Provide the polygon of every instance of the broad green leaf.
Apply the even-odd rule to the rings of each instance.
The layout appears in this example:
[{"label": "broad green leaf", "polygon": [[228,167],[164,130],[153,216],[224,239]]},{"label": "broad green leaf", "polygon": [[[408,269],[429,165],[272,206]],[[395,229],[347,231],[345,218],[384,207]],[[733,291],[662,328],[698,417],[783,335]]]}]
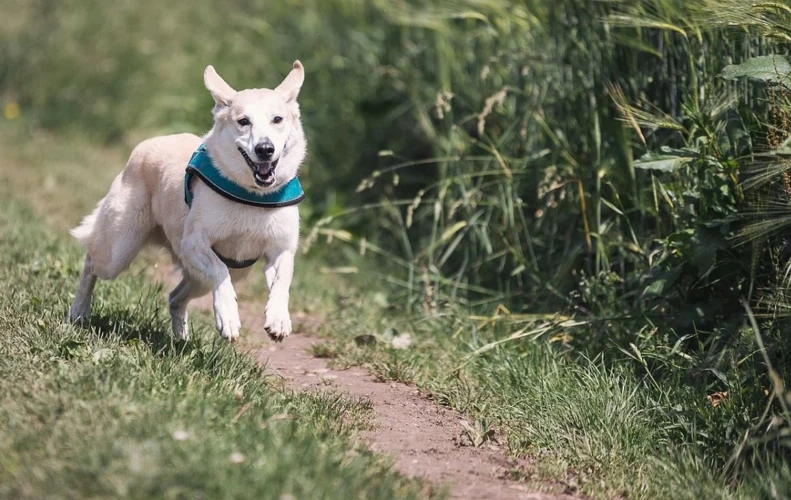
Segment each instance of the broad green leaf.
[{"label": "broad green leaf", "polygon": [[697,151],[689,148],[681,149],[674,149],[667,147],[663,147],[660,152],[652,152],[645,155],[633,164],[635,168],[660,171],[665,172],[672,172],[680,168],[698,155]]},{"label": "broad green leaf", "polygon": [[655,155],[647,155],[634,163],[634,167],[640,169],[661,171],[664,172],[672,172],[677,170],[690,161],[692,159],[671,155],[665,155],[657,154]]},{"label": "broad green leaf", "polygon": [[663,273],[650,283],[644,290],[642,296],[644,298],[657,298],[666,296],[677,281],[681,273],[680,267],[676,267],[666,272]]},{"label": "broad green leaf", "polygon": [[739,65],[730,65],[724,68],[722,75],[724,78],[732,80],[744,77],[755,80],[770,82],[780,83],[787,86],[791,86],[791,78],[788,77],[791,73],[791,64],[786,57],[777,55],[771,55],[752,58]]},{"label": "broad green leaf", "polygon": [[667,289],[673,284],[666,279],[658,279],[645,288],[643,293],[643,297],[662,297]]}]

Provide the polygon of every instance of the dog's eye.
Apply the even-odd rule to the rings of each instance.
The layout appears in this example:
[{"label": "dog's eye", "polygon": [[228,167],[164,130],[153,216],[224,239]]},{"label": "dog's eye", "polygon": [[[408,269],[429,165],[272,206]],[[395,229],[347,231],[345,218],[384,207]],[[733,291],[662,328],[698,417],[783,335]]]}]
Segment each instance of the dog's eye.
[{"label": "dog's eye", "polygon": [[284,119],[280,116],[275,116],[273,119],[273,123],[276,124],[278,124],[282,122],[283,120]]},{"label": "dog's eye", "polygon": [[243,127],[245,126],[249,126],[251,123],[249,119],[247,118],[242,118],[238,120],[237,119],[237,123],[241,126]]}]

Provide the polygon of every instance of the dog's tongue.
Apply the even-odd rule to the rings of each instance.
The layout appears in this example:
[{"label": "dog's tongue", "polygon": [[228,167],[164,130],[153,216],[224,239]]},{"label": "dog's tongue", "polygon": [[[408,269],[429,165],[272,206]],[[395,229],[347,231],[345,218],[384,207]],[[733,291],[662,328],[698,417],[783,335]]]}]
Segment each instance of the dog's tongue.
[{"label": "dog's tongue", "polygon": [[276,165],[270,163],[265,164],[255,164],[254,169],[254,173],[262,177],[267,177],[271,175],[274,171]]},{"label": "dog's tongue", "polygon": [[270,184],[274,182],[274,174],[275,166],[270,164],[266,166],[260,166],[256,165],[253,173],[257,184],[262,185],[266,185]]}]

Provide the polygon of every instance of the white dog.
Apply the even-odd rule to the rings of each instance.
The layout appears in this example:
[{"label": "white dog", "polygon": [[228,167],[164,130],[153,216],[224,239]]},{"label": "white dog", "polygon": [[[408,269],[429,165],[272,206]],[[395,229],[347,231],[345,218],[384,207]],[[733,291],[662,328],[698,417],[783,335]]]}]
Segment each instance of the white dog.
[{"label": "white dog", "polygon": [[71,234],[85,247],[87,256],[75,299],[68,312],[68,319],[74,322],[85,321],[90,315],[92,294],[97,278],[113,279],[126,269],[144,244],[151,242],[167,248],[183,272],[182,280],[169,295],[173,334],[178,338],[188,339],[187,305],[190,300],[212,292],[216,327],[222,337],[233,342],[238,338],[241,326],[233,281],[246,277],[254,260],[266,259],[265,275],[269,291],[265,312],[265,328],[272,339],[279,341],[289,335],[292,329],[288,305],[299,233],[299,216],[296,204],[304,197],[296,174],[306,154],[306,141],[301,124],[297,98],[304,79],[303,65],[296,61],[291,72],[277,88],[235,91],[209,65],[204,72],[204,81],[215,102],[213,127],[203,138],[190,134],[163,136],[144,141],[134,149],[125,168],[114,180],[107,195]]}]

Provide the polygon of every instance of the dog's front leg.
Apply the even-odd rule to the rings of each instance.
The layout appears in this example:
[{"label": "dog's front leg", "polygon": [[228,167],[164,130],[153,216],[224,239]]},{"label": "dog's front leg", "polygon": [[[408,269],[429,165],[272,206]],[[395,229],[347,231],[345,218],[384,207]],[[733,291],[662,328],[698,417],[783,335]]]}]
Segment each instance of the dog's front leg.
[{"label": "dog's front leg", "polygon": [[288,307],[290,286],[293,278],[294,266],[294,251],[283,251],[268,262],[264,272],[269,290],[269,296],[265,311],[265,328],[270,337],[276,341],[281,341],[291,333],[292,327]]},{"label": "dog's front leg", "polygon": [[232,342],[238,338],[241,326],[236,295],[227,266],[219,259],[212,249],[209,241],[204,234],[198,231],[186,233],[181,246],[181,259],[189,275],[211,287],[216,328],[223,338]]}]

